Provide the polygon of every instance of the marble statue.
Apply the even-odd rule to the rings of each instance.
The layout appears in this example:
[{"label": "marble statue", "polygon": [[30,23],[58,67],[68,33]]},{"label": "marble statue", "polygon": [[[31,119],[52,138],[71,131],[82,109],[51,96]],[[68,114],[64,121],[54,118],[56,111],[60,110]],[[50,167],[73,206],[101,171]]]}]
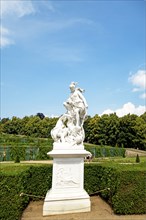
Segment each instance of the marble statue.
[{"label": "marble statue", "polygon": [[54,141],[53,148],[50,152],[46,153],[53,158],[52,181],[52,187],[48,191],[45,198],[43,208],[43,216],[58,214],[72,213],[81,212],[89,212],[91,209],[91,203],[90,198],[88,194],[84,188],[84,158],[91,153],[84,149],[84,145],[83,143],[85,136],[83,125],[87,112],[88,106],[85,99],[83,95],[83,90],[77,87],[77,83],[73,82],[70,85],[70,95],[68,99],[63,103],[66,111],[58,120],[55,127],[51,131],[51,135]]},{"label": "marble statue", "polygon": [[51,135],[55,143],[60,143],[72,145],[78,145],[83,144],[83,141],[85,137],[83,126],[83,125],[87,111],[88,106],[86,101],[83,95],[83,90],[80,88],[76,87],[77,83],[73,82],[71,82],[70,87],[71,94],[70,95],[66,102],[63,103],[67,111],[66,113],[61,116],[57,122],[55,127],[51,130]]}]

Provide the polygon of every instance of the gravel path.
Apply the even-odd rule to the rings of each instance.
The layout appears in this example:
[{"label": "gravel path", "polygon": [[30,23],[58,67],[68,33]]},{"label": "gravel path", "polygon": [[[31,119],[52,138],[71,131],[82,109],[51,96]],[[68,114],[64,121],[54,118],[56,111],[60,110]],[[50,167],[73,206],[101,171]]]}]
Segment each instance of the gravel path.
[{"label": "gravel path", "polygon": [[31,202],[28,206],[23,213],[21,220],[146,220],[146,215],[123,215],[119,216],[114,214],[110,206],[98,196],[94,196],[92,197],[91,198],[91,212],[80,213],[68,214],[57,215],[47,216],[43,217],[42,215],[43,205],[43,201],[39,201]]}]

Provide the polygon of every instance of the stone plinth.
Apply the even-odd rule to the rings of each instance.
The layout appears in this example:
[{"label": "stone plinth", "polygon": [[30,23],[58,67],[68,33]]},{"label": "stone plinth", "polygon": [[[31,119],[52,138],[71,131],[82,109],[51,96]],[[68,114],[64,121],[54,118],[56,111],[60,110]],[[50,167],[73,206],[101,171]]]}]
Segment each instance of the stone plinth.
[{"label": "stone plinth", "polygon": [[79,147],[73,146],[54,146],[53,150],[47,154],[53,157],[53,168],[52,187],[47,193],[45,199],[43,209],[43,216],[49,215],[60,214],[80,212],[86,212],[90,211],[90,197],[84,189],[84,157],[90,153],[85,150],[83,145],[77,146]]}]

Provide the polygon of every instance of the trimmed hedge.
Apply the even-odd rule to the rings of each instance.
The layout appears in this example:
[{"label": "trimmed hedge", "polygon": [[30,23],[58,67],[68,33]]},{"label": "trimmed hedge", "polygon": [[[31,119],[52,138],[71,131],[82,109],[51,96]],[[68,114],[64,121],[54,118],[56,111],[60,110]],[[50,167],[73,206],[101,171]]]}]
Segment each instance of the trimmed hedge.
[{"label": "trimmed hedge", "polygon": [[[31,144],[27,146],[28,145],[19,144],[15,143],[15,144],[7,146],[1,145],[0,148],[0,161],[5,161],[3,160],[10,161],[14,161],[18,160],[22,161],[27,160],[47,160],[51,159],[51,157],[47,155],[47,152],[51,151],[53,146],[44,144],[40,145],[39,143],[35,145]],[[102,146],[103,147],[99,146],[93,145],[93,147],[89,145],[85,144],[85,149],[91,152],[96,158],[101,157],[112,157],[119,156],[124,157],[125,155],[125,151],[127,151],[123,148],[112,147]],[[3,152],[7,153],[6,154],[5,160],[3,157]]]},{"label": "trimmed hedge", "polygon": [[[47,160],[51,159],[51,157],[47,155],[47,151],[48,152],[52,150],[52,147],[43,145],[31,146],[32,145],[28,146],[22,145],[22,146],[15,144],[16,145],[4,146],[0,146],[0,161],[16,161],[16,159],[19,159],[20,161],[31,160]],[[4,151],[6,155],[4,159],[3,153]]]},{"label": "trimmed hedge", "polygon": [[1,175],[0,188],[0,193],[1,197],[0,202],[0,219],[3,220],[16,220],[20,218],[21,214],[25,208],[29,201],[29,198],[27,197],[20,197],[20,192],[23,191],[23,186],[21,180],[21,175],[8,175],[10,176],[5,175]]},{"label": "trimmed hedge", "polygon": [[47,160],[51,158],[47,155],[47,152],[52,150],[53,142],[53,140],[52,139],[44,138],[35,138],[27,136],[13,135],[4,134],[0,134],[0,161],[14,161],[17,159],[21,160],[19,161],[26,160]]},{"label": "trimmed hedge", "polygon": [[85,143],[87,144],[83,144],[85,145],[85,149],[88,151],[90,151],[95,158],[104,157],[114,157],[118,156],[125,157],[125,155],[126,149],[117,147],[106,146],[102,146],[89,144]]},{"label": "trimmed hedge", "polygon": [[[86,191],[91,194],[104,189],[110,188],[110,190],[105,190],[100,192],[100,195],[112,206],[115,213],[120,214],[142,214],[146,213],[146,199],[145,174],[144,165],[138,164],[134,166],[129,165],[118,165],[115,163],[105,163],[101,164],[85,164],[84,186]],[[5,220],[16,220],[20,219],[22,212],[31,199],[36,200],[40,199],[40,197],[45,197],[46,193],[51,186],[52,180],[52,165],[24,165],[20,164],[8,165],[10,166],[4,164],[4,170],[3,168],[0,176],[1,180],[0,186],[1,192],[0,219]],[[20,197],[20,193],[26,193],[32,195],[32,197],[24,196]],[[33,197],[34,195],[39,197]]]},{"label": "trimmed hedge", "polygon": [[[36,165],[32,166],[28,165],[24,165],[20,164],[19,166],[10,165],[10,167],[6,167],[6,172],[4,168],[0,175],[1,182],[0,183],[0,198],[1,196],[0,205],[0,219],[3,220],[19,220],[23,211],[28,204],[31,198],[35,200],[40,199],[39,196],[45,196],[48,189],[51,188],[52,176],[52,165]],[[24,193],[37,196],[39,197],[37,198],[29,197],[25,195],[24,196],[20,196],[21,193]],[[14,168],[12,172],[10,171]]]},{"label": "trimmed hedge", "polygon": [[7,145],[5,146],[14,145],[31,145],[35,146],[39,144],[40,145],[47,145],[49,146],[53,144],[53,140],[48,138],[38,138],[27,136],[21,135],[5,134],[0,134],[0,145]]},{"label": "trimmed hedge", "polygon": [[[53,146],[53,141],[52,139],[44,138],[35,138],[27,136],[13,135],[4,134],[0,134],[0,161],[13,161],[17,162],[25,160],[47,160],[52,158],[47,155],[47,152],[51,151]],[[113,157],[118,156],[125,157],[125,151],[127,151],[123,148],[114,147],[108,146],[102,146],[91,144],[85,143],[85,149],[89,151],[93,154],[93,156],[97,158],[100,157]]]},{"label": "trimmed hedge", "polygon": [[112,202],[113,208],[115,213],[120,214],[142,214],[146,213],[146,172],[140,171],[123,171],[118,173],[118,181],[117,190],[115,194],[112,198]]},{"label": "trimmed hedge", "polygon": [[31,166],[30,168],[25,174],[22,179],[22,183],[25,191],[28,193],[26,194],[38,196],[38,198],[32,196],[31,199],[34,200],[39,200],[39,196],[44,198],[47,192],[51,187],[52,181],[52,165],[41,165],[39,166]]}]

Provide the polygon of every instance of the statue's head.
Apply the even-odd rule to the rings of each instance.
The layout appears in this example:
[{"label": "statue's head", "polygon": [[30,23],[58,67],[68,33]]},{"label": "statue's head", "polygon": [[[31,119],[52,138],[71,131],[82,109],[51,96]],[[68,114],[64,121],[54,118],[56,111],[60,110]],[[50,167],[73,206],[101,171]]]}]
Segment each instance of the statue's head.
[{"label": "statue's head", "polygon": [[70,86],[69,86],[71,91],[75,90],[75,88],[77,84],[77,82],[71,82]]}]

